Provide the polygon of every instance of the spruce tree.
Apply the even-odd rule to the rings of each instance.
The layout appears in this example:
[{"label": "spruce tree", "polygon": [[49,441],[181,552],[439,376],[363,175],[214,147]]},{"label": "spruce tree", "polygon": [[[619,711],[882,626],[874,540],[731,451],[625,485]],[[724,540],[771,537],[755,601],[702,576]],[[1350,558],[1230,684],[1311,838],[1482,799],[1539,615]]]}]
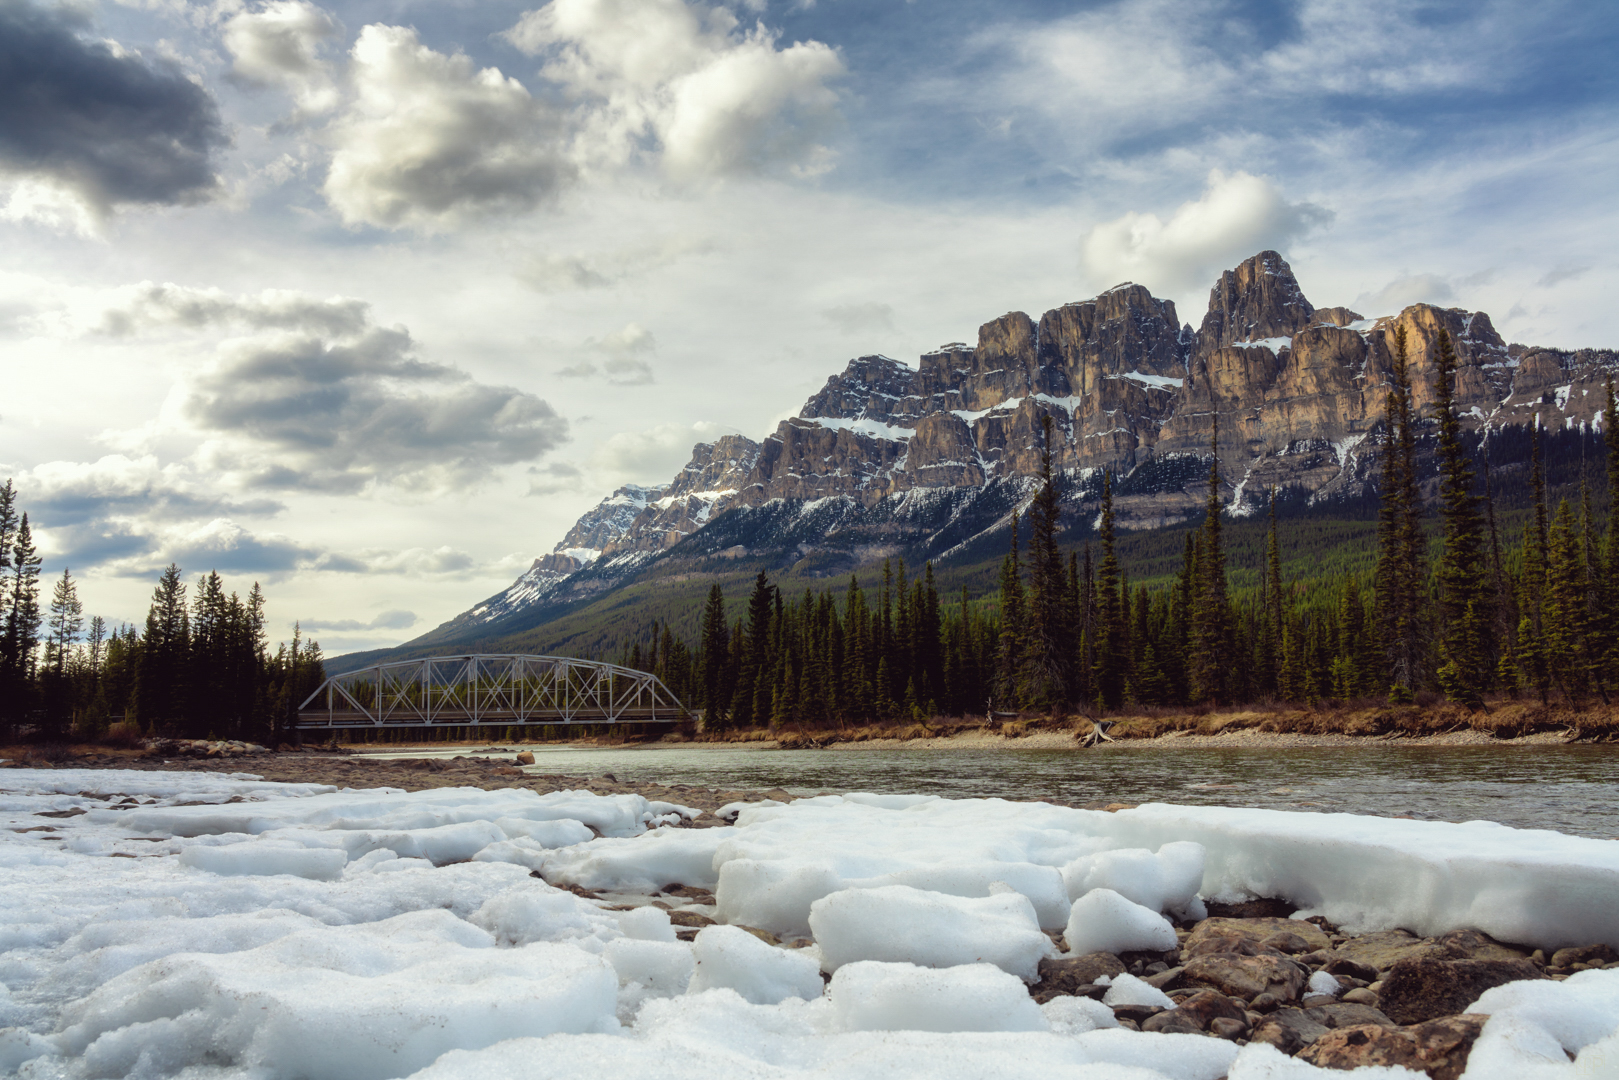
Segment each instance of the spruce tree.
[{"label": "spruce tree", "polygon": [[1546,586],[1542,619],[1542,633],[1546,658],[1552,680],[1574,701],[1588,689],[1588,590],[1578,528],[1568,500],[1562,500],[1549,531]]},{"label": "spruce tree", "polygon": [[[178,566],[172,563],[164,571],[154,592],[146,623],[135,686],[136,714],[141,724],[150,731],[181,722],[185,716],[188,688],[186,684],[190,638],[186,602],[186,591]],[[297,674],[300,662],[301,629],[295,625],[291,672]],[[288,708],[294,711],[303,699],[296,697],[297,682],[288,685]]]},{"label": "spruce tree", "polygon": [[54,586],[47,627],[49,631],[47,650],[49,665],[58,678],[65,677],[69,660],[83,628],[83,607],[69,568],[64,568],[62,576]]},{"label": "spruce tree", "polygon": [[1599,610],[1599,629],[1604,646],[1603,657],[1604,669],[1610,673],[1619,672],[1619,402],[1616,398],[1614,381],[1611,375],[1606,380],[1606,398],[1603,414],[1603,435],[1607,452],[1606,466],[1608,501],[1607,529],[1601,586],[1598,596]]},{"label": "spruce tree", "polygon": [[1409,701],[1423,680],[1423,616],[1421,603],[1423,550],[1411,388],[1408,366],[1406,326],[1397,326],[1389,392],[1386,396],[1378,535],[1379,557],[1376,581],[1377,624],[1384,637],[1391,701]]},{"label": "spruce tree", "polygon": [[1205,518],[1198,543],[1198,579],[1195,583],[1192,616],[1191,667],[1191,692],[1194,700],[1218,704],[1226,701],[1233,641],[1233,628],[1226,580],[1221,521],[1220,478],[1218,455],[1218,429],[1217,422],[1211,437],[1211,463],[1208,479]]},{"label": "spruce tree", "polygon": [[1019,557],[1019,515],[1015,509],[1011,516],[1010,547],[1003,561],[1000,579],[1000,615],[999,644],[994,693],[995,702],[1001,709],[1010,710],[1018,707],[1019,678],[1023,662],[1025,633],[1024,590]]},{"label": "spruce tree", "polygon": [[1052,421],[1049,415],[1043,417],[1043,445],[1041,457],[1041,486],[1030,506],[1028,552],[1029,589],[1026,637],[1020,674],[1020,699],[1029,709],[1054,709],[1067,701],[1067,667],[1064,647],[1063,610],[1066,583],[1056,539],[1060,507],[1052,470]]},{"label": "spruce tree", "polygon": [[1461,441],[1459,419],[1454,408],[1453,381],[1457,359],[1447,330],[1439,331],[1433,412],[1439,428],[1438,448],[1443,547],[1438,569],[1441,665],[1436,675],[1448,697],[1473,707],[1482,704],[1481,694],[1492,674],[1490,631],[1485,589],[1487,582],[1483,552],[1483,525],[1471,465]]},{"label": "spruce tree", "polygon": [[1103,478],[1100,537],[1103,552],[1097,584],[1098,635],[1096,684],[1098,705],[1104,709],[1116,709],[1123,703],[1128,660],[1127,646],[1128,636],[1115,538],[1115,523],[1111,490],[1111,474],[1105,472]]},{"label": "spruce tree", "polygon": [[716,582],[710,589],[703,617],[701,647],[703,659],[702,694],[704,709],[704,727],[710,730],[723,730],[726,725],[726,707],[730,704],[722,694],[725,669],[729,644],[723,590]]}]

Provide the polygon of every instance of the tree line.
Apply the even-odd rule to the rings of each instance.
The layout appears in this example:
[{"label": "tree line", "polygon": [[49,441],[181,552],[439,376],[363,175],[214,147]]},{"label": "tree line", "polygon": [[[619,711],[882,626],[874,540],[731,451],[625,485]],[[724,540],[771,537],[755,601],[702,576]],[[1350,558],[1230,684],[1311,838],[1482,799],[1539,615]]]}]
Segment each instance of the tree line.
[{"label": "tree line", "polygon": [[[1283,579],[1276,491],[1258,586],[1235,593],[1229,585],[1223,531],[1217,426],[1211,444],[1203,524],[1188,533],[1178,572],[1166,583],[1132,586],[1117,549],[1111,474],[1102,477],[1096,547],[1064,550],[1059,542],[1060,496],[1047,449],[1036,492],[1021,515],[1015,512],[995,594],[941,601],[930,563],[911,581],[903,562],[885,562],[873,595],[852,575],[845,587],[785,596],[761,571],[738,617],[730,618],[721,586],[713,586],[703,613],[700,641],[690,646],[665,622],[621,646],[619,662],[655,673],[712,728],[831,723],[1020,711],[1111,710],[1131,706],[1228,706],[1263,700],[1304,702],[1374,698],[1402,704],[1434,692],[1476,709],[1489,693],[1608,700],[1619,670],[1619,513],[1602,528],[1585,484],[1577,501],[1548,506],[1538,427],[1530,433],[1533,510],[1521,537],[1502,537],[1486,451],[1480,468],[1463,437],[1454,399],[1456,353],[1447,333],[1439,337],[1432,412],[1424,418],[1414,406],[1404,330],[1398,336],[1378,448],[1377,562],[1373,572]],[[1619,492],[1619,420],[1611,378],[1602,423],[1609,493]],[[1425,507],[1417,455],[1420,441],[1432,443],[1438,496]]]},{"label": "tree line", "polygon": [[102,738],[116,722],[127,736],[137,733],[195,738],[232,738],[272,743],[279,741],[299,703],[326,677],[319,642],[304,640],[300,630],[270,653],[264,629],[265,596],[256,581],[246,598],[227,590],[218,572],[205,573],[189,591],[179,567],[171,563],[158,579],[144,626],[111,626],[98,614],[87,619],[70,567],[53,581],[48,606],[42,598],[41,565],[28,514],[20,509],[12,481],[0,487],[0,737],[27,736],[50,741]]}]

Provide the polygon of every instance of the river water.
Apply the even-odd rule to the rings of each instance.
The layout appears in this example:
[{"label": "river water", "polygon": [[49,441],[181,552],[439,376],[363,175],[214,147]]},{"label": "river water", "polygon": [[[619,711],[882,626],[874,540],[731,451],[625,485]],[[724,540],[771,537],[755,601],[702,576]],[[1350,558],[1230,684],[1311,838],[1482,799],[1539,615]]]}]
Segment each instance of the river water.
[{"label": "river water", "polygon": [[[1379,742],[1365,747],[1178,749],[1113,745],[1100,750],[922,749],[891,748],[779,751],[734,746],[577,748],[524,747],[536,753],[535,773],[583,776],[613,773],[617,780],[760,790],[780,787],[794,794],[854,791],[1045,799],[1077,804],[1104,801],[1241,806],[1317,812],[1340,812],[1454,821],[1485,819],[1520,828],[1541,828],[1607,839],[1619,839],[1619,746],[1392,746]],[[378,756],[444,756],[469,753],[463,749]]]}]

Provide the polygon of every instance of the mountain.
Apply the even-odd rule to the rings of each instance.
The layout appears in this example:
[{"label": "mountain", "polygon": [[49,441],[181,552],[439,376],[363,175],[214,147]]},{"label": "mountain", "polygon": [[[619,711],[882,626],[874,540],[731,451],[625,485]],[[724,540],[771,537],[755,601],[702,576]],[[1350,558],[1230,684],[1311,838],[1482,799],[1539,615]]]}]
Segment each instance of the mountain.
[{"label": "mountain", "polygon": [[1484,313],[1419,304],[1373,320],[1342,307],[1314,308],[1282,256],[1266,250],[1220,276],[1198,329],[1180,323],[1174,304],[1131,282],[1033,318],[1016,311],[981,325],[975,346],[955,342],[921,356],[917,368],[880,355],[856,358],[761,442],[734,435],[694,446],[691,460],[665,487],[622,487],[579,520],[559,544],[507,589],[404,647],[412,651],[518,633],[637,581],[761,568],[811,578],[841,575],[889,556],[950,562],[998,553],[1009,514],[1032,493],[1040,466],[1044,417],[1053,419],[1053,455],[1069,516],[1084,528],[1104,470],[1113,471],[1119,527],[1139,530],[1178,523],[1201,512],[1210,443],[1216,432],[1230,515],[1252,514],[1274,489],[1309,502],[1363,496],[1374,472],[1374,442],[1390,382],[1397,331],[1404,327],[1416,405],[1430,406],[1439,332],[1448,330],[1459,358],[1455,395],[1464,426],[1478,436],[1533,422],[1559,430],[1599,422],[1605,378],[1619,368],[1619,355],[1607,350],[1568,351],[1507,344]]}]

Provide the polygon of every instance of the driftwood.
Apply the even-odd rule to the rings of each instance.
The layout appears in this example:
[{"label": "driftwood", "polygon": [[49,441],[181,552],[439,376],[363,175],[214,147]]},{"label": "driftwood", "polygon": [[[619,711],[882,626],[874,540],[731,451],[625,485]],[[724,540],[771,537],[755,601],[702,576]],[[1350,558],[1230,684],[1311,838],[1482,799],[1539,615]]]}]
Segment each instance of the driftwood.
[{"label": "driftwood", "polygon": [[1092,731],[1080,740],[1081,745],[1088,748],[1099,746],[1104,742],[1111,742],[1116,741],[1106,732],[1116,723],[1112,721],[1092,719]]}]

